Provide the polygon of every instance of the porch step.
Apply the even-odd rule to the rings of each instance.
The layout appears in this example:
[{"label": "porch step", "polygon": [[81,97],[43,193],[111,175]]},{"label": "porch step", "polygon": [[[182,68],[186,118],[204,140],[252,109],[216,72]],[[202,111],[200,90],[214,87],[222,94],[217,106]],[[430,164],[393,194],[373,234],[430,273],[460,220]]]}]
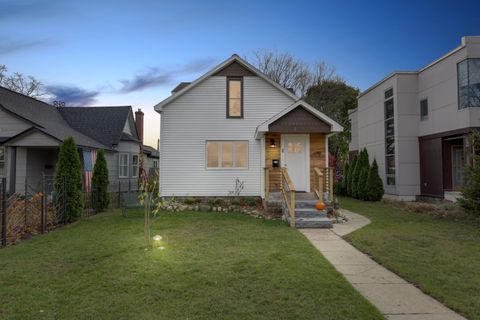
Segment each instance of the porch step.
[{"label": "porch step", "polygon": [[316,204],[319,201],[317,200],[296,200],[295,203],[295,207],[298,208],[315,208]]},{"label": "porch step", "polygon": [[325,210],[318,210],[314,208],[296,208],[295,213],[295,217],[297,218],[301,218],[320,217],[326,217],[327,215],[327,211]]},{"label": "porch step", "polygon": [[[326,217],[314,217],[300,218],[296,217],[295,220],[295,227],[298,228],[332,228],[333,225],[332,220]],[[288,223],[290,223],[290,219],[288,216],[287,219]]]}]

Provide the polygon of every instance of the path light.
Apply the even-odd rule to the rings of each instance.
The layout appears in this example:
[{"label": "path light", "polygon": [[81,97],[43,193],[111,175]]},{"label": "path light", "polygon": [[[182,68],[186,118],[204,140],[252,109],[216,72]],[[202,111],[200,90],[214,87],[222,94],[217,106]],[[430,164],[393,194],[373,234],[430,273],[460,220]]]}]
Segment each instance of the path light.
[{"label": "path light", "polygon": [[160,235],[155,235],[153,238],[154,241],[161,241],[162,240],[162,236]]}]

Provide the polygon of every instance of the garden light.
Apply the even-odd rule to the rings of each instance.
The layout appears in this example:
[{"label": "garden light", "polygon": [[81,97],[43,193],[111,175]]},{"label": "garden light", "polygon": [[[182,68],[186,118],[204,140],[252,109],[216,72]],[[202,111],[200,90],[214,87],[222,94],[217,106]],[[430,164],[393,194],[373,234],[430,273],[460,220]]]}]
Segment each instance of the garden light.
[{"label": "garden light", "polygon": [[154,241],[161,241],[162,240],[162,236],[160,235],[155,235],[153,238]]}]

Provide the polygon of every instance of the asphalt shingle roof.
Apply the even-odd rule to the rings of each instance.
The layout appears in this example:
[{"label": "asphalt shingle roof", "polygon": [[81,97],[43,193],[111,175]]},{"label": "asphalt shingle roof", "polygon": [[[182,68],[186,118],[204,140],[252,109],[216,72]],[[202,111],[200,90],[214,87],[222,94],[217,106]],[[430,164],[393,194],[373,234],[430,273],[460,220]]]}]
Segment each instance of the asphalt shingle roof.
[{"label": "asphalt shingle roof", "polygon": [[36,128],[62,141],[69,137],[73,137],[77,145],[95,148],[106,148],[101,143],[92,138],[81,133],[69,126],[56,107],[35,99],[2,87],[0,87],[0,106],[9,112],[15,114],[29,122]]},{"label": "asphalt shingle roof", "polygon": [[[87,136],[96,140],[110,148],[118,144],[120,140],[125,140],[138,141],[138,139],[135,127],[132,123],[133,116],[129,117],[133,109],[129,106],[122,106],[118,107],[68,107],[60,108],[59,111],[68,124],[73,128]],[[127,120],[129,121],[132,131],[132,135],[122,133]]]},{"label": "asphalt shingle roof", "polygon": [[150,146],[146,145],[143,146],[144,152],[148,157],[156,158],[159,158],[159,151],[156,149]]}]

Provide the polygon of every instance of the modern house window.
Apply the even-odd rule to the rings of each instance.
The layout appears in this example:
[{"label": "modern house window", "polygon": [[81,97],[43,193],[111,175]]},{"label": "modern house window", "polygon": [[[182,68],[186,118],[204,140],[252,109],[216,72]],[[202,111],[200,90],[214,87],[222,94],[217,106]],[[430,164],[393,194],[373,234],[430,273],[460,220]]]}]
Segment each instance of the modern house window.
[{"label": "modern house window", "polygon": [[420,120],[426,120],[428,117],[428,99],[424,99],[420,101]]},{"label": "modern house window", "polygon": [[458,90],[458,108],[462,109],[470,107],[480,107],[480,58],[476,58],[474,59],[467,59],[457,64]]},{"label": "modern house window", "polygon": [[206,147],[207,159],[207,168],[212,169],[243,169],[248,168],[248,141],[207,141]]},{"label": "modern house window", "polygon": [[129,154],[127,153],[120,153],[119,156],[119,177],[122,178],[127,178],[129,177],[128,172],[129,174],[128,166],[129,168]]},{"label": "modern house window", "polygon": [[227,80],[227,118],[243,118],[243,78],[237,78],[228,77]]},{"label": "modern house window", "polygon": [[0,147],[0,177],[5,177],[5,166],[6,168],[5,161],[5,147]]},{"label": "modern house window", "polygon": [[133,155],[132,158],[132,177],[138,177],[139,165],[139,156],[137,155]]},{"label": "modern house window", "polygon": [[395,138],[394,115],[394,106],[393,89],[390,89],[384,92],[384,112],[385,134],[385,157],[386,179],[387,185],[395,185]]}]

